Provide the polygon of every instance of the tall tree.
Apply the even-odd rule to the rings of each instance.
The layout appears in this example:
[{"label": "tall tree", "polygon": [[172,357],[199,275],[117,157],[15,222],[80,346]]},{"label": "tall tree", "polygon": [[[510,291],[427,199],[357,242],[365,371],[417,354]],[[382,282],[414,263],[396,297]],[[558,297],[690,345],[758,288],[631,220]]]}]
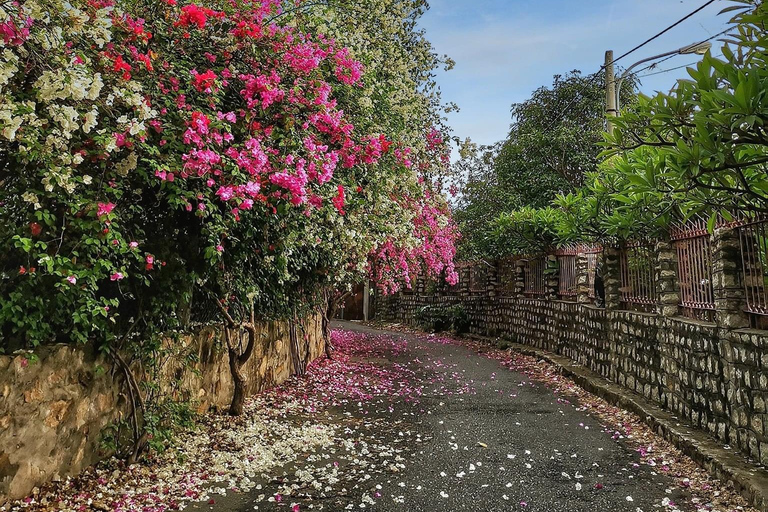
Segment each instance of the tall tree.
[{"label": "tall tree", "polygon": [[[464,175],[465,183],[456,216],[463,234],[461,256],[472,258],[501,256],[509,250],[498,235],[498,219],[505,214],[510,214],[521,208],[546,208],[558,194],[570,192],[583,185],[586,175],[597,170],[600,143],[603,139],[605,99],[603,75],[582,75],[578,70],[563,75],[556,75],[552,86],[538,88],[529,99],[511,106],[512,124],[506,140],[488,148],[481,148],[458,163],[459,173]],[[630,79],[624,86],[628,91],[635,85]]]}]

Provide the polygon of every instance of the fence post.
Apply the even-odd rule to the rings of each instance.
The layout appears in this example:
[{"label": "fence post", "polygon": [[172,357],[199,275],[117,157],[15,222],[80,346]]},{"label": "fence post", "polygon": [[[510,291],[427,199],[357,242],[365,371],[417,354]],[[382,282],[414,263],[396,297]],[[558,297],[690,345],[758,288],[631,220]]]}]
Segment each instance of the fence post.
[{"label": "fence post", "polygon": [[672,243],[668,241],[658,241],[656,245],[657,262],[656,283],[658,293],[657,314],[669,317],[678,315],[680,301],[678,285],[677,266],[677,258],[676,251]]},{"label": "fence post", "polygon": [[[559,272],[560,272],[558,259],[556,255],[552,254],[548,254],[545,258],[545,281],[546,289],[545,298],[551,300],[557,299],[559,290]],[[556,272],[549,273],[549,269],[556,269]]]},{"label": "fence post", "polygon": [[712,271],[715,309],[716,307],[715,320],[719,327],[729,329],[740,328],[749,326],[748,316],[743,313],[746,304],[746,297],[743,285],[740,278],[740,241],[737,229],[723,227],[714,230],[712,249],[713,266]]},{"label": "fence post", "polygon": [[514,261],[514,289],[513,293],[515,297],[519,298],[524,297],[525,293],[525,260],[521,258]]},{"label": "fence post", "polygon": [[614,246],[610,246],[605,248],[603,255],[603,264],[602,273],[604,286],[605,300],[605,306],[606,310],[616,310],[620,308],[620,302],[621,298],[620,289],[621,284],[620,275],[620,255],[619,248]]},{"label": "fence post", "polygon": [[425,294],[425,280],[424,276],[420,274],[417,278],[416,283],[416,295],[421,296]]},{"label": "fence post", "polygon": [[578,303],[583,304],[592,303],[589,295],[590,292],[588,274],[588,259],[586,254],[582,248],[577,254],[576,259],[578,298]]},{"label": "fence post", "polygon": [[470,294],[470,283],[471,269],[468,265],[464,265],[458,269],[460,274],[459,293],[460,297],[468,297]]},{"label": "fence post", "polygon": [[494,261],[493,264],[489,265],[487,273],[486,292],[487,297],[495,297],[500,286],[499,279],[499,274],[498,270],[499,266],[499,261]]}]

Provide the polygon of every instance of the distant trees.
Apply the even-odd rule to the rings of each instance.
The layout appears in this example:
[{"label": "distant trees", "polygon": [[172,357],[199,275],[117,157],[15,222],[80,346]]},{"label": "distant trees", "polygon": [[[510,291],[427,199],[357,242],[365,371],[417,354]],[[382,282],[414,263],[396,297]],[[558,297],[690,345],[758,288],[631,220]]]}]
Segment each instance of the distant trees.
[{"label": "distant trees", "polygon": [[[552,87],[541,87],[526,101],[512,105],[512,124],[507,139],[493,146],[479,148],[457,163],[458,173],[465,176],[465,183],[456,216],[464,235],[460,248],[464,257],[499,256],[518,249],[504,232],[515,217],[514,212],[521,208],[545,208],[559,195],[573,191],[584,185],[587,176],[597,170],[604,129],[604,80],[602,75],[583,75],[578,71],[572,71],[564,76],[556,75]],[[634,83],[627,81],[624,86],[628,89],[626,96]],[[531,210],[521,217],[536,215]]]}]

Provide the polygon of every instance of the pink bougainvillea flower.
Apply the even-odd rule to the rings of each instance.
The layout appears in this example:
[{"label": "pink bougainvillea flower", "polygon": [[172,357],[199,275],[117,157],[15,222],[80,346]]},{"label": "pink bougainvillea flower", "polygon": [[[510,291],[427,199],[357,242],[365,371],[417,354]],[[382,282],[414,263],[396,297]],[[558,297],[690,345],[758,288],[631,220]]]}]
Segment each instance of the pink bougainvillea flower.
[{"label": "pink bougainvillea flower", "polygon": [[110,280],[113,281],[118,281],[124,279],[124,275],[120,272],[115,272],[110,276]]},{"label": "pink bougainvillea flower", "polygon": [[129,248],[133,250],[137,249],[139,244],[135,241],[131,241],[129,244]]},{"label": "pink bougainvillea flower", "polygon": [[77,280],[76,276],[72,275],[71,275],[66,278],[66,279],[70,284],[75,285],[77,281]]},{"label": "pink bougainvillea flower", "polygon": [[99,202],[97,206],[97,216],[100,217],[108,215],[112,212],[116,205],[110,202],[108,203],[103,203]]}]

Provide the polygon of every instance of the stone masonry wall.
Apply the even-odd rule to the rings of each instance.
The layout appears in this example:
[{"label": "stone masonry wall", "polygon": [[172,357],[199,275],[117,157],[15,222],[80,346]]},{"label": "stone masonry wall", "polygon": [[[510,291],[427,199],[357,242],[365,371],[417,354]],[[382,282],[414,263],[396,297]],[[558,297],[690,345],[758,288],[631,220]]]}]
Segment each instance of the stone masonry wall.
[{"label": "stone masonry wall", "polygon": [[[129,410],[119,372],[115,372],[110,361],[91,349],[69,345],[43,346],[35,352],[36,360],[29,361],[23,356],[0,356],[0,503],[26,496],[34,487],[52,480],[74,475],[108,455],[101,448],[103,430]],[[227,408],[233,391],[226,350],[222,349],[219,330],[206,326],[173,342],[174,346],[194,362],[182,364],[181,357],[172,358],[162,366],[158,382],[164,395],[192,402],[199,412]],[[254,393],[287,380],[293,374],[288,321],[261,324],[260,342],[246,366],[249,392]],[[324,353],[321,317],[312,316],[302,321],[298,330],[300,357],[307,363]]]},{"label": "stone masonry wall", "polygon": [[[619,250],[607,247],[602,256],[605,287],[605,307],[597,307],[587,299],[587,290],[581,290],[573,301],[556,300],[556,290],[549,289],[540,297],[533,298],[523,295],[522,272],[516,272],[517,285],[500,292],[499,282],[488,282],[486,291],[469,290],[463,273],[456,293],[449,295],[426,296],[401,294],[380,300],[378,312],[380,320],[413,324],[416,313],[426,305],[463,305],[470,319],[470,333],[499,337],[566,356],[613,381],[642,395],[761,463],[768,463],[768,331],[746,328],[750,320],[745,312],[738,235],[734,229],[717,229],[712,237],[712,276],[715,306],[710,322],[680,316],[676,253],[670,242],[658,242],[655,249],[656,267],[655,274],[656,302],[643,312],[623,309],[619,269]],[[582,287],[587,279],[580,274],[578,282]],[[586,266],[579,264],[579,272],[586,272]],[[557,286],[556,279],[546,286]]]}]

